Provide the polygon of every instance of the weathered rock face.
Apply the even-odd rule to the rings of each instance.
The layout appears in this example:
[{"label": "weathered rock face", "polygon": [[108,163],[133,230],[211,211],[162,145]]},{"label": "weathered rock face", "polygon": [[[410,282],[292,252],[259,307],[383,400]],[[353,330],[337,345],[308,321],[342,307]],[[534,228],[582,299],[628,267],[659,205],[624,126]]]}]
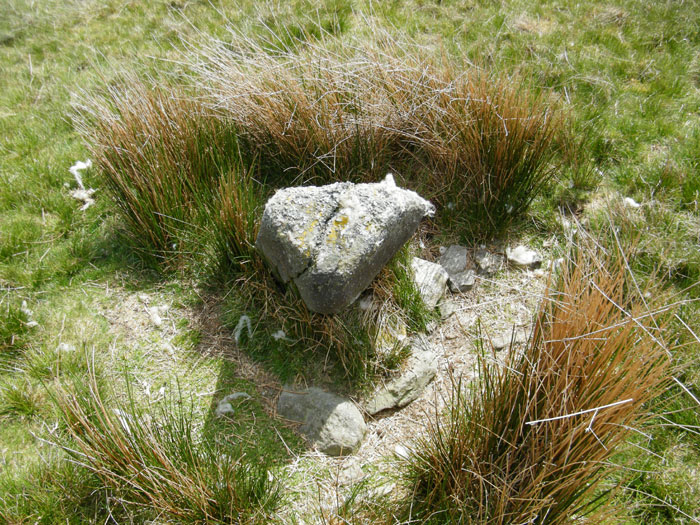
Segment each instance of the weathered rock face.
[{"label": "weathered rock face", "polygon": [[366,425],[363,416],[355,405],[349,400],[317,388],[312,388],[305,390],[283,392],[278,400],[277,411],[279,415],[289,420],[301,423],[299,430],[320,451],[326,454],[334,456],[344,455],[354,452],[359,446],[366,431]]},{"label": "weathered rock face", "polygon": [[492,276],[500,270],[503,264],[503,257],[500,255],[492,253],[483,248],[479,248],[474,254],[474,260],[481,275]]},{"label": "weathered rock face", "polygon": [[434,214],[434,206],[414,192],[397,187],[390,174],[382,183],[366,184],[338,183],[320,187],[299,187],[280,190],[267,202],[255,244],[283,283],[294,281],[309,310],[329,314],[336,313],[353,302],[397,251],[414,233],[423,217]]},{"label": "weathered rock face", "polygon": [[435,376],[437,372],[437,355],[433,350],[425,337],[419,336],[412,339],[411,344],[411,355],[408,359],[401,374],[378,389],[365,404],[365,409],[369,414],[373,415],[384,410],[404,407],[419,397],[425,388]]},{"label": "weathered rock face", "polygon": [[519,245],[515,247],[506,249],[506,255],[508,262],[518,267],[530,269],[540,268],[542,261],[542,256],[537,252],[522,245]]},{"label": "weathered rock face", "polygon": [[464,292],[470,290],[474,286],[476,278],[475,272],[471,269],[467,269],[468,260],[466,247],[457,245],[451,245],[439,259],[439,263],[446,271],[449,277],[448,284],[452,292]]},{"label": "weathered rock face", "polygon": [[447,272],[438,264],[415,257],[412,261],[411,266],[414,283],[420,294],[426,306],[430,309],[434,309],[446,291],[448,276]]}]

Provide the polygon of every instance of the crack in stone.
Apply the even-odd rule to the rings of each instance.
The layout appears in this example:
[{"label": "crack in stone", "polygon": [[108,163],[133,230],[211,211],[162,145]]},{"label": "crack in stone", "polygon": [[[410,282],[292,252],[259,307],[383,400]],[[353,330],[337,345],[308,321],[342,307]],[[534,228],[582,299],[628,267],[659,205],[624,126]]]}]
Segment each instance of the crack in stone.
[{"label": "crack in stone", "polygon": [[329,225],[333,222],[335,218],[344,207],[339,196],[346,190],[344,189],[338,192],[334,209],[324,217],[321,218],[319,232],[312,240],[309,244],[310,254],[308,258],[309,262],[304,268],[295,275],[290,276],[290,281],[295,281],[309,271],[314,266],[326,238],[327,238]]}]

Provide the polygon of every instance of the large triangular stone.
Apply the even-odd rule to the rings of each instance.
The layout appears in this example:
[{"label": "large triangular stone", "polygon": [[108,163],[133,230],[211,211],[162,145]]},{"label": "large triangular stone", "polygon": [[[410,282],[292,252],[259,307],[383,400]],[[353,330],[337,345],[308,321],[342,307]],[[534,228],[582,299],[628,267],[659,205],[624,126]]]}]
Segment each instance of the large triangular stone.
[{"label": "large triangular stone", "polygon": [[396,186],[392,176],[388,175],[384,182],[368,184],[338,183],[320,187],[297,187],[278,190],[266,204],[256,245],[280,280],[285,283],[294,282],[309,309],[316,312],[331,314],[338,312],[353,302],[368,286],[381,269],[414,233],[423,217],[434,214],[434,206],[414,192]]}]

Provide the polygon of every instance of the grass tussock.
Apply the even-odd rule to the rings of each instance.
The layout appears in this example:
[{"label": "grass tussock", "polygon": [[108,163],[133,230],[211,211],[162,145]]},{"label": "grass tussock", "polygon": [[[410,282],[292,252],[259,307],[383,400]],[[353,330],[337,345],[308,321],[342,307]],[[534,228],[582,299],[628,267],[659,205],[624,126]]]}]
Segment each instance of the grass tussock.
[{"label": "grass tussock", "polygon": [[303,53],[287,52],[242,40],[236,45],[206,45],[193,66],[200,78],[199,88],[221,119],[232,123],[239,131],[243,150],[257,154],[265,180],[274,185],[321,184],[341,180],[376,181],[388,171],[398,173],[405,184],[444,208],[448,206],[475,223],[466,234],[485,237],[504,230],[514,218],[520,216],[550,176],[562,120],[549,101],[533,96],[518,80],[494,76],[470,64],[458,64],[446,58],[436,60],[415,46],[388,38],[377,48],[347,46],[342,52],[331,51],[326,43],[307,45]]},{"label": "grass tussock", "polygon": [[447,414],[433,423],[426,437],[419,441],[407,465],[414,513],[430,522],[469,523],[565,523],[595,512],[600,502],[599,483],[612,466],[609,460],[624,443],[630,431],[648,419],[648,403],[669,387],[670,360],[662,339],[663,329],[641,295],[633,293],[622,256],[601,249],[581,248],[562,272],[557,286],[550,288],[543,302],[528,347],[521,353],[510,351],[504,364],[481,356],[481,381],[473,392],[462,391],[457,383]]},{"label": "grass tussock", "polygon": [[[136,246],[146,254],[167,261],[202,250],[210,237],[220,241],[215,247],[218,258],[235,259],[249,252],[248,243],[260,203],[277,187],[305,184],[325,184],[338,181],[378,181],[390,170],[406,185],[438,204],[447,223],[456,223],[462,234],[477,238],[499,233],[524,212],[551,175],[563,119],[547,100],[533,95],[515,79],[497,77],[471,65],[433,58],[417,47],[388,38],[381,47],[349,47],[340,54],[330,50],[330,43],[308,44],[299,53],[238,38],[231,44],[210,43],[188,53],[189,71],[196,80],[185,86],[152,87],[128,77],[121,87],[107,86],[101,95],[85,95],[77,113],[76,122],[114,199],[126,219]],[[254,178],[262,182],[255,198],[251,198],[249,181]]]},{"label": "grass tussock", "polygon": [[[217,281],[235,280],[248,285],[246,302],[259,297],[255,309],[290,337],[276,340],[276,347],[290,341],[312,349],[321,344],[351,377],[366,376],[368,349],[387,323],[380,313],[327,318],[310,314],[293,293],[276,296],[253,246],[265,199],[278,187],[303,184],[325,184],[338,181],[375,182],[391,171],[406,185],[434,202],[441,209],[440,220],[473,239],[499,233],[524,211],[551,175],[562,120],[549,105],[508,79],[495,77],[475,67],[432,58],[416,47],[389,38],[379,47],[348,46],[344,52],[333,52],[329,42],[307,43],[300,49],[260,44],[237,37],[233,44],[210,43],[188,52],[192,83],[171,89],[153,87],[128,79],[125,88],[107,87],[101,96],[85,97],[78,111],[78,126],[117,206],[125,217],[131,238],[142,253],[168,268],[193,261],[218,270]],[[430,317],[409,284],[408,272],[396,265],[392,286],[379,285],[384,310],[403,310],[411,330],[424,330]]]},{"label": "grass tussock", "polygon": [[109,87],[99,99],[87,98],[79,108],[78,128],[88,142],[92,154],[110,193],[126,221],[131,242],[143,255],[167,262],[176,261],[201,249],[203,237],[221,176],[233,172],[238,166],[236,154],[238,150],[235,130],[210,115],[208,111],[180,88],[152,87],[131,78],[125,88]]},{"label": "grass tussock", "polygon": [[270,476],[264,463],[249,461],[236,445],[199,437],[192,413],[181,399],[171,399],[165,406],[151,408],[151,414],[137,408],[130,389],[127,403],[115,408],[108,406],[100,392],[95,376],[91,374],[88,382],[77,381],[73,393],[61,388],[55,396],[69,439],[63,447],[74,462],[86,468],[98,478],[125,510],[141,512],[144,517],[159,516],[179,523],[267,523],[270,515],[280,503],[279,486]]}]

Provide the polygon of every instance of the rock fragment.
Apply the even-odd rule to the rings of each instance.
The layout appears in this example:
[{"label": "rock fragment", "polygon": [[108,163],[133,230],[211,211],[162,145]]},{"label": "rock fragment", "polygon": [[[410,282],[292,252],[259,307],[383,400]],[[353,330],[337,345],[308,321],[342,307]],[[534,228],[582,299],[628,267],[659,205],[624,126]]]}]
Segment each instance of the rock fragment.
[{"label": "rock fragment", "polygon": [[448,247],[439,259],[439,263],[446,271],[449,277],[448,284],[452,292],[456,293],[468,291],[474,286],[476,278],[475,272],[471,269],[467,269],[468,261],[468,251],[466,247],[457,245],[453,245]]},{"label": "rock fragment", "polygon": [[487,276],[493,276],[500,270],[503,264],[503,257],[500,255],[492,253],[484,248],[479,248],[474,254],[474,260],[477,266],[478,272],[479,274]]},{"label": "rock fragment", "polygon": [[438,362],[437,356],[424,336],[415,336],[411,342],[411,355],[407,360],[400,375],[380,387],[369,399],[365,404],[365,409],[371,416],[384,410],[404,407],[419,397],[425,388],[436,375]]},{"label": "rock fragment", "polygon": [[523,245],[519,245],[511,249],[510,247],[506,249],[506,256],[509,263],[521,268],[531,269],[535,269],[540,267],[542,263],[542,258],[540,254],[533,250]]},{"label": "rock fragment", "polygon": [[412,260],[411,265],[414,283],[420,294],[427,308],[434,309],[443,296],[446,290],[448,275],[441,265],[416,257]]},{"label": "rock fragment", "polygon": [[300,423],[299,430],[315,448],[324,453],[331,456],[347,455],[355,451],[360,445],[366,431],[366,425],[362,415],[358,409],[350,400],[322,390],[318,388],[311,388],[303,390],[286,390],[280,396],[277,406],[277,411],[279,415],[289,420]]}]

